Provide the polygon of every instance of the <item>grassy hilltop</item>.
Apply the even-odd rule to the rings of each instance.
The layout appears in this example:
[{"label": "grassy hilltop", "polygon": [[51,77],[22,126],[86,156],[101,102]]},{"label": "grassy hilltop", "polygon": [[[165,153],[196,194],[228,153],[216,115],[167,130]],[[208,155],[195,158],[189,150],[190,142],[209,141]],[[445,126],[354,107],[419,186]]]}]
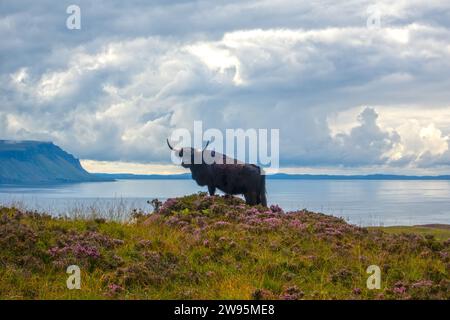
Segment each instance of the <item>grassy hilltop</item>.
[{"label": "grassy hilltop", "polygon": [[[429,228],[387,228],[385,232],[379,228],[370,229],[353,226],[338,218],[306,211],[285,213],[278,207],[248,207],[239,198],[211,197],[201,194],[166,201],[155,213],[132,212],[133,217],[128,223],[91,219],[53,218],[47,215],[20,211],[13,208],[0,208],[0,298],[5,299],[274,299],[450,299],[449,271],[450,267],[450,230]],[[81,267],[81,290],[68,290],[66,286],[66,268],[73,264]],[[382,269],[380,290],[368,290],[366,268],[370,265],[378,265]]]}]

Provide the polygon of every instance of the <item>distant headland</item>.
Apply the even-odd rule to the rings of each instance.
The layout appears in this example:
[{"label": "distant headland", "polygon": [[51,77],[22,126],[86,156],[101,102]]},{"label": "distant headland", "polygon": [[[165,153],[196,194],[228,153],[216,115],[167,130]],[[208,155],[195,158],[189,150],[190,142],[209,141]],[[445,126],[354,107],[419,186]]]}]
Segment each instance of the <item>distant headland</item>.
[{"label": "distant headland", "polygon": [[51,142],[33,141],[22,141],[0,140],[0,184],[41,184],[60,183],[111,180],[88,172],[82,167],[79,160]]}]

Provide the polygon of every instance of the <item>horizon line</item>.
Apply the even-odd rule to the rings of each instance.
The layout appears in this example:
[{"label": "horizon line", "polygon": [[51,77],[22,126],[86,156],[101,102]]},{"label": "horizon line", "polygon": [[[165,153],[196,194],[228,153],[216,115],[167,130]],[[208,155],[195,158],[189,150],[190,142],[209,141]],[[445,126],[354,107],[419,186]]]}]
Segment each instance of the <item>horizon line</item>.
[{"label": "horizon line", "polygon": [[[393,180],[403,180],[407,179],[414,180],[429,180],[433,179],[450,180],[450,175],[413,175],[391,174],[378,173],[372,174],[313,174],[305,173],[301,174],[297,173],[276,173],[272,174],[267,174],[268,179],[273,179],[277,178],[280,179],[308,178],[321,179],[319,178],[328,179],[343,179],[347,178],[352,179],[364,179]],[[191,173],[156,174],[146,174],[124,173],[94,173],[90,172],[91,174],[99,176],[109,176],[118,178],[135,177],[150,178],[154,177],[163,178],[191,178]]]}]

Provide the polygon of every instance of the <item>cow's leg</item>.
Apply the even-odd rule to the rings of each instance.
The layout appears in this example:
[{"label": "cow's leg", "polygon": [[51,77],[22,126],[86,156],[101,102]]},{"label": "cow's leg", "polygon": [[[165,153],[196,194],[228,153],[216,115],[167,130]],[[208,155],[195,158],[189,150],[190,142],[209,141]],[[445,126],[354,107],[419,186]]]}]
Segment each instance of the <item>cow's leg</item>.
[{"label": "cow's leg", "polygon": [[256,192],[252,192],[251,194],[252,200],[252,205],[256,205],[259,204],[258,199],[258,194]]},{"label": "cow's leg", "polygon": [[208,186],[209,195],[212,196],[216,195],[215,194],[216,188],[213,186]]},{"label": "cow's leg", "polygon": [[247,205],[251,205],[251,197],[249,193],[245,193],[247,194],[244,194],[244,197]]},{"label": "cow's leg", "polygon": [[255,197],[257,197],[256,193],[250,192],[245,194],[244,195],[246,202],[246,204],[251,205],[255,205],[257,200],[257,198]]}]

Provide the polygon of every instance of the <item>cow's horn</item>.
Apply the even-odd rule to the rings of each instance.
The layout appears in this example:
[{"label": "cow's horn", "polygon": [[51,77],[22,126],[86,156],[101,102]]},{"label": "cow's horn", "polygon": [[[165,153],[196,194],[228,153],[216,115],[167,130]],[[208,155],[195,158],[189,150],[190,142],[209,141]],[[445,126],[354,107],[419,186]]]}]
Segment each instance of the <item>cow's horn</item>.
[{"label": "cow's horn", "polygon": [[210,141],[208,141],[203,149],[204,152],[210,143]]},{"label": "cow's horn", "polygon": [[170,144],[168,139],[166,140],[167,142],[167,144],[171,150],[175,150],[174,149]]}]

